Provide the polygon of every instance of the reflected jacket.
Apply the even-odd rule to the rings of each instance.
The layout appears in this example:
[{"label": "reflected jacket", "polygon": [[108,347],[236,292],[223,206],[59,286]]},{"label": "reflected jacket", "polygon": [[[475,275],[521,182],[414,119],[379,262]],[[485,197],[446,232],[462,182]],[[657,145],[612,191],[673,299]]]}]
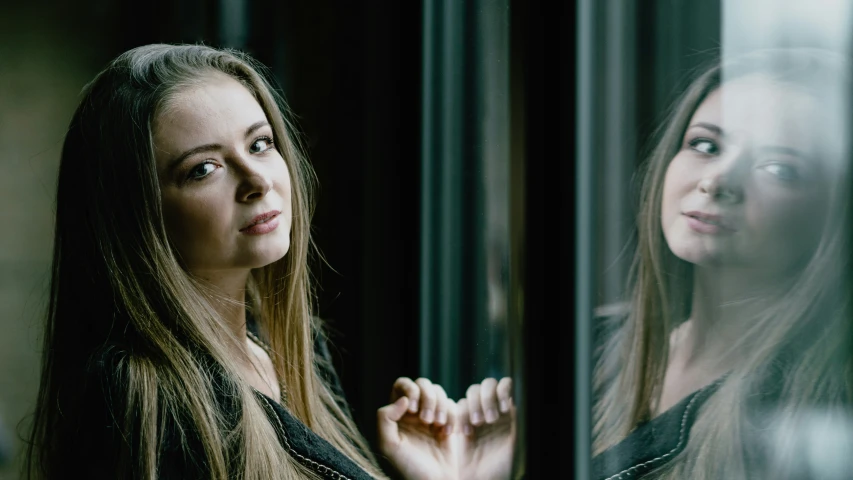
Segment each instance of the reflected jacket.
[{"label": "reflected jacket", "polygon": [[[713,396],[725,379],[725,375],[710,384],[688,395],[671,408],[650,420],[640,423],[622,440],[594,457],[591,466],[591,480],[615,480],[638,479],[668,464],[684,450],[690,439],[690,434],[699,412],[707,400]],[[759,406],[770,411],[779,400],[781,393],[782,377],[770,376],[757,388],[753,406]],[[750,439],[751,456],[749,469],[753,472],[766,472],[767,459],[761,443],[764,439],[757,437]],[[596,364],[601,361],[605,339],[615,331],[614,322],[601,321],[596,326],[595,334],[596,342]],[[754,417],[755,425],[760,424],[758,417]],[[767,478],[763,476],[753,478]]]},{"label": "reflected jacket", "polygon": [[719,385],[717,381],[689,395],[670,409],[649,421],[639,425],[623,440],[593,458],[591,468],[593,480],[613,480],[636,479],[666,464],[680,453],[685,447],[697,413],[703,404],[717,389]]}]

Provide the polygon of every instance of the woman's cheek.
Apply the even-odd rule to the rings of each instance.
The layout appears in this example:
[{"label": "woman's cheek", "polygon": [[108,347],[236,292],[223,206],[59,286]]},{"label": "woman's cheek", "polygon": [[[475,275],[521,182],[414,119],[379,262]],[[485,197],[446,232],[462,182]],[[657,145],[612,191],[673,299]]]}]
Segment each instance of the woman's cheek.
[{"label": "woman's cheek", "polygon": [[189,261],[196,253],[203,251],[208,243],[215,238],[214,223],[207,213],[207,209],[195,202],[178,201],[174,199],[164,200],[163,206],[165,226],[171,242],[185,260]]},{"label": "woman's cheek", "polygon": [[825,222],[824,208],[818,202],[781,202],[771,206],[767,205],[761,212],[753,212],[750,216],[753,220],[753,231],[766,232],[764,240],[760,242],[768,247],[775,246],[773,254],[780,263],[786,263],[807,256],[817,248]]},{"label": "woman's cheek", "polygon": [[661,200],[662,224],[665,228],[671,224],[677,217],[679,213],[679,206],[681,197],[680,193],[684,188],[680,179],[680,173],[677,165],[670,164],[670,166],[665,177],[663,191]]}]

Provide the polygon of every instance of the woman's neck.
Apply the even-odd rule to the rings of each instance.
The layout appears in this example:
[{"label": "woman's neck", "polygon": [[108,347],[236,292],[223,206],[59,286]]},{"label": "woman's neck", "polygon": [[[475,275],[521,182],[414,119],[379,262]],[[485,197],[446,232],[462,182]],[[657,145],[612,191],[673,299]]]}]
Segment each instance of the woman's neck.
[{"label": "woman's neck", "polygon": [[777,279],[787,276],[768,272],[762,273],[748,270],[718,269],[695,267],[690,318],[670,334],[669,357],[660,397],[653,404],[653,411],[657,414],[664,412],[691,393],[710,384],[744,362],[750,349],[742,344],[757,318],[777,296],[781,285]]},{"label": "woman's neck", "polygon": [[223,326],[233,334],[231,358],[236,361],[242,378],[254,389],[274,399],[280,398],[281,390],[272,361],[262,348],[249,340],[247,334],[246,301],[246,287],[250,272],[246,271],[242,273],[233,273],[207,272],[203,275],[197,275],[213,290],[212,303],[223,321]]},{"label": "woman's neck", "polygon": [[723,373],[741,360],[744,351],[733,347],[744,337],[754,318],[764,309],[771,297],[770,292],[777,285],[766,277],[744,269],[735,271],[695,267],[694,275],[693,294],[690,316],[687,323],[681,328],[675,338],[681,359],[686,367],[700,367]]},{"label": "woman's neck", "polygon": [[217,310],[225,328],[232,333],[238,344],[243,348],[247,336],[246,301],[246,287],[250,271],[236,272],[207,271],[199,273],[195,273],[196,277],[203,281],[211,290],[211,304]]}]

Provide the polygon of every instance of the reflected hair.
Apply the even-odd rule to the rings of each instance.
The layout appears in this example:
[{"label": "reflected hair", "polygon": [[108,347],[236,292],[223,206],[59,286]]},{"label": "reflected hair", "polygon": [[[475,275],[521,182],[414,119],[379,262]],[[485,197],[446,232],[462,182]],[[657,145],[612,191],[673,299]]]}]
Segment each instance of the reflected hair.
[{"label": "reflected hair", "polygon": [[[84,88],[82,99],[70,122],[61,155],[56,200],[55,236],[40,386],[25,467],[27,478],[58,478],[80,461],[76,445],[84,441],[91,426],[79,422],[91,399],[122,406],[110,409],[110,420],[122,440],[113,477],[157,479],[166,424],[180,434],[179,452],[191,463],[205,466],[211,478],[273,479],[318,477],[318,473],[297,461],[282,447],[258,397],[240,376],[232,346],[242,341],[225,329],[214,303],[222,300],[184,269],[165,229],[152,135],[153,123],[176,94],[225,74],[244,85],[261,106],[274,132],[274,142],[291,172],[293,217],[289,252],[280,260],[252,271],[247,299],[254,318],[269,339],[275,372],[288,388],[288,407],[292,414],[374,477],[385,478],[345,406],[322,377],[314,350],[314,338],[322,333],[319,323],[311,314],[313,293],[307,264],[312,245],[309,236],[314,176],[294,134],[282,96],[272,87],[268,70],[244,53],[198,45],[157,45],[134,48],[117,57]],[[233,403],[238,418],[227,415],[218,400],[221,396]],[[187,432],[198,437],[197,448],[189,447]]]},{"label": "reflected hair", "polygon": [[[842,166],[832,186],[830,209],[826,225],[816,248],[797,265],[797,273],[769,298],[754,299],[762,306],[760,315],[746,320],[750,327],[731,350],[743,353],[746,359],[725,377],[719,388],[700,409],[683,453],[650,476],[669,479],[698,479],[785,478],[786,465],[761,452],[762,429],[781,419],[792,418],[815,408],[841,415],[851,414],[851,360],[853,353],[851,338],[849,205],[849,150],[843,138],[821,153]],[[848,60],[836,53],[812,49],[782,49],[757,51],[710,65],[698,74],[682,94],[655,135],[655,146],[641,168],[640,206],[637,219],[637,246],[629,280],[629,308],[627,314],[603,320],[610,323],[610,333],[599,349],[592,381],[596,399],[593,409],[593,451],[596,455],[624,439],[637,425],[652,418],[654,406],[660,395],[668,362],[670,335],[689,316],[693,289],[693,265],[673,255],[665,239],[661,223],[662,192],[667,168],[682,146],[684,134],[695,111],[710,94],[727,82],[755,74],[766,80],[810,94],[822,105],[842,105],[841,115],[833,118],[842,134],[849,130],[847,93],[851,86]],[[771,390],[778,394],[778,400],[767,406],[758,399]],[[772,471],[774,476],[754,476]]]}]

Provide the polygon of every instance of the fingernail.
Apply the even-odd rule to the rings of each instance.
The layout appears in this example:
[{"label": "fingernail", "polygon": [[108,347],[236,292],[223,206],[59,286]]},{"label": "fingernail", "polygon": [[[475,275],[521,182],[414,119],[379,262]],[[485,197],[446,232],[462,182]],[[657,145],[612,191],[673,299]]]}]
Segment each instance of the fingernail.
[{"label": "fingernail", "polygon": [[421,418],[424,422],[428,423],[432,423],[434,415],[434,411],[428,409],[421,412]]},{"label": "fingernail", "polygon": [[409,412],[414,413],[412,414],[417,413],[418,409],[418,406],[416,402],[410,402],[409,409],[408,407]]},{"label": "fingernail", "polygon": [[441,424],[445,424],[447,419],[447,415],[446,412],[442,411],[437,414],[437,423]]},{"label": "fingernail", "polygon": [[443,434],[446,435],[450,435],[452,432],[452,426],[448,424],[449,425],[445,425],[442,429]]},{"label": "fingernail", "polygon": [[509,401],[507,400],[501,400],[500,403],[500,409],[502,413],[506,413],[509,412],[510,408]]},{"label": "fingernail", "polygon": [[497,420],[498,416],[497,412],[493,409],[488,409],[485,414],[486,420],[489,424]]},{"label": "fingernail", "polygon": [[475,425],[479,424],[482,420],[481,415],[479,412],[472,412],[470,416],[471,420],[471,423]]},{"label": "fingernail", "polygon": [[469,435],[471,435],[472,431],[472,427],[470,425],[466,424],[463,427],[463,431],[466,436]]}]

